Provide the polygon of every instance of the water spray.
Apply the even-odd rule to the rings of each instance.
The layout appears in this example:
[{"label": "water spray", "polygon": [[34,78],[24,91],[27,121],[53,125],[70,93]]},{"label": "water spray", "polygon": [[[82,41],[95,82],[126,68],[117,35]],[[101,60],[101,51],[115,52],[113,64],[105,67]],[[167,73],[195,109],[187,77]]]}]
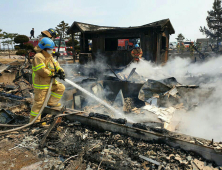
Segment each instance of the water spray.
[{"label": "water spray", "polygon": [[114,112],[115,115],[120,118],[125,118],[129,121],[133,123],[134,123],[134,121],[128,118],[122,113],[117,110],[106,102],[102,100],[93,94],[83,88],[75,83],[67,79],[65,79],[65,81],[74,87],[78,89],[87,95],[91,97],[108,108],[109,109]]}]

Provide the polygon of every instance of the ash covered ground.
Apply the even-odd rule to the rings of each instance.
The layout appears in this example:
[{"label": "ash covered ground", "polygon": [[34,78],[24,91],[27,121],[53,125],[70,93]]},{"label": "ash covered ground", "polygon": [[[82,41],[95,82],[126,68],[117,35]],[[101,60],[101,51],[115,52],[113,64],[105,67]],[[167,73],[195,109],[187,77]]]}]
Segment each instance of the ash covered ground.
[{"label": "ash covered ground", "polygon": [[[212,169],[214,168],[218,169],[214,163],[206,160],[199,155],[193,152],[189,152],[182,150],[179,148],[174,148],[167,145],[160,141],[156,141],[146,142],[129,137],[107,131],[103,132],[82,125],[78,122],[73,123],[63,119],[62,123],[54,128],[49,135],[44,146],[41,150],[39,147],[40,140],[42,139],[47,130],[36,125],[13,134],[1,135],[0,142],[2,147],[11,142],[13,143],[7,152],[22,152],[28,154],[19,161],[24,162],[24,159],[28,159],[29,155],[33,155],[35,161],[28,162],[25,164],[23,163],[23,170],[32,168],[41,169],[83,169],[92,170],[103,169],[146,169],[144,170],[153,169],[192,169],[202,163]],[[9,154],[4,161],[2,157],[0,160],[0,164],[3,169],[18,167],[19,163],[15,165],[15,161],[18,156],[14,158],[14,161],[10,159],[13,154]],[[156,165],[139,157],[141,155],[157,161],[161,163],[161,167]]]},{"label": "ash covered ground", "polygon": [[[9,134],[1,135],[1,156],[0,162],[2,169],[20,169],[22,168],[45,169],[136,169],[193,169],[202,167],[219,169],[215,163],[204,159],[201,155],[168,146],[162,141],[154,141],[146,142],[110,132],[100,132],[93,128],[82,125],[78,122],[73,123],[63,118],[62,123],[54,128],[46,140],[45,147],[40,150],[39,145],[48,128],[44,128],[39,124],[34,125],[30,128],[24,129],[19,132],[14,132]],[[142,104],[133,105],[133,98],[124,98],[132,103],[124,106],[127,111],[125,116],[134,120],[140,123],[147,122],[160,121],[156,123],[171,122],[167,117],[158,117],[154,109],[158,110],[162,109],[161,113],[172,113],[171,111],[183,109],[186,112],[175,113],[180,122],[180,126],[177,130],[194,136],[212,139],[216,139],[217,143],[204,140],[198,141],[194,138],[187,138],[188,142],[193,142],[199,145],[218,148],[220,152],[222,147],[221,138],[218,132],[214,127],[220,127],[220,98],[221,91],[219,78],[220,76],[219,68],[220,58],[210,60],[205,63],[192,64],[188,60],[182,59],[178,59],[171,61],[163,67],[157,67],[148,62],[137,66],[142,67],[137,69],[138,76],[160,79],[163,79],[171,76],[175,76],[183,83],[188,83],[184,78],[187,74],[186,70],[190,71],[188,79],[192,81],[203,78],[205,81],[196,82],[201,88],[189,87],[189,91],[166,98],[161,98],[162,92],[158,95],[153,92],[147,99],[154,98],[163,100],[176,99],[176,103],[169,102],[170,107],[162,108],[147,102],[151,100],[144,100],[142,106],[145,106],[148,111],[140,108]],[[29,122],[29,115],[32,102],[32,97],[33,89],[29,81],[29,65],[23,65],[23,62],[13,62],[3,73],[2,79],[7,83],[0,84],[1,101],[0,104],[1,108],[10,111],[14,118],[9,124],[24,124]],[[106,107],[93,103],[89,103],[83,108],[88,114],[92,111],[105,111],[107,115],[112,115]],[[199,73],[210,68],[215,62],[219,64],[207,74],[207,83],[204,75],[197,76]],[[161,163],[161,167],[139,157],[141,155]],[[167,95],[175,88],[174,86],[168,87],[164,84],[163,88],[166,88]],[[176,134],[167,133],[167,135],[180,139],[187,136],[173,136]],[[132,65],[128,70],[124,70],[120,75],[128,72],[136,65]],[[146,74],[142,72],[145,67],[152,71]],[[175,65],[175,74],[172,74],[172,69],[168,69]],[[137,128],[145,127],[145,125],[138,124]],[[209,116],[213,109],[215,116]],[[71,98],[67,95],[70,91],[65,94],[66,99]],[[179,92],[181,87],[180,83],[177,88]],[[208,77],[216,76],[209,81]],[[10,76],[17,74],[17,78]],[[148,131],[153,128],[146,127]],[[194,74],[198,79],[193,79]],[[52,124],[52,119],[47,123]],[[187,97],[188,93],[193,95]],[[107,92],[105,88],[101,90]],[[175,63],[184,63],[179,65]],[[154,83],[160,83],[155,80]],[[119,106],[113,106],[118,109]],[[182,74],[183,77],[177,76]],[[203,94],[207,94],[203,98]],[[108,103],[113,104],[109,100]],[[6,130],[5,126],[2,130]],[[201,68],[200,70],[195,68]]]}]

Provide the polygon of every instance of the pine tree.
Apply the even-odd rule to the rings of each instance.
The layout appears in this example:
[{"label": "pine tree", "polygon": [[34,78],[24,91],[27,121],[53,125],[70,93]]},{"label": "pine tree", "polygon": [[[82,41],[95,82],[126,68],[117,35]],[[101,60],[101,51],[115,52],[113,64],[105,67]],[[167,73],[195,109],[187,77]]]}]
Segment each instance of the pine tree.
[{"label": "pine tree", "polygon": [[63,37],[61,38],[66,38],[67,36],[66,32],[69,28],[71,26],[67,26],[70,24],[63,22],[65,21],[61,21],[59,25],[57,25],[56,30],[57,32],[58,30],[59,34]]},{"label": "pine tree", "polygon": [[208,27],[207,29],[204,25],[204,27],[200,27],[200,31],[208,37],[217,41],[217,52],[219,48],[219,43],[222,39],[222,11],[221,0],[214,0],[213,7],[213,9],[209,11],[208,10],[208,15],[206,19]]},{"label": "pine tree", "polygon": [[[2,30],[3,29],[0,29],[0,40],[3,39],[4,35],[2,32],[1,34]],[[1,40],[0,42],[0,51],[1,49]]]},{"label": "pine tree", "polygon": [[178,42],[183,42],[183,41],[185,38],[182,33],[180,33],[177,38],[176,38]]}]

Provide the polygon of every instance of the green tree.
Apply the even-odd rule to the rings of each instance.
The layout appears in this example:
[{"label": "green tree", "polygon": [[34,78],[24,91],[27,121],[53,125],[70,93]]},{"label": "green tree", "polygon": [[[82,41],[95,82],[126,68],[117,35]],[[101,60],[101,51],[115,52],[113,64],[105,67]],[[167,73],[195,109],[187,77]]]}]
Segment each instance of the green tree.
[{"label": "green tree", "polygon": [[30,51],[34,50],[34,48],[33,44],[29,43],[25,43],[27,44],[24,44],[24,49],[28,50],[32,50]]},{"label": "green tree", "polygon": [[13,49],[14,44],[13,46],[14,40],[15,36],[16,38],[17,33],[8,33],[4,32],[4,39],[6,39],[10,41],[12,43],[10,44],[12,47]]},{"label": "green tree", "polygon": [[178,42],[183,42],[183,41],[185,38],[181,32],[180,35],[179,33],[177,38],[176,38]]},{"label": "green tree", "polygon": [[[2,29],[0,29],[0,40],[3,39],[4,35],[2,32]],[[0,51],[1,49],[1,40],[0,42]]]},{"label": "green tree", "polygon": [[11,45],[12,41],[12,40],[6,40],[2,42],[4,45],[8,46],[9,57],[10,59],[10,50],[9,45]]},{"label": "green tree", "polygon": [[217,50],[215,51],[216,53],[219,49],[219,43],[222,39],[222,11],[221,0],[214,0],[212,10],[208,11],[208,15],[206,19],[208,28],[204,26],[205,27],[200,27],[200,32],[201,32],[207,36],[205,37],[208,37],[217,41]]},{"label": "green tree", "polygon": [[21,49],[17,51],[16,54],[17,55],[24,55],[28,54],[27,50]]},{"label": "green tree", "polygon": [[[16,52],[16,55],[24,55],[28,54],[28,50],[31,48],[33,48],[33,44],[32,46],[28,43],[27,42],[29,41],[29,37],[28,37],[25,35],[18,35],[14,38],[14,42],[17,43],[21,44],[19,45],[20,49]],[[28,44],[23,44],[26,43]]]},{"label": "green tree", "polygon": [[[76,52],[79,52],[80,50],[80,46],[78,41],[76,40],[74,40],[74,47]],[[68,39],[70,40],[67,42],[66,41],[66,46],[68,47],[72,47],[72,39]],[[69,51],[72,51],[72,48],[67,48],[68,52]]]},{"label": "green tree", "polygon": [[[71,47],[72,45],[72,39],[68,39],[70,40],[67,42],[66,41],[66,46]],[[80,45],[78,44],[80,43],[76,40],[74,40],[74,46]]]},{"label": "green tree", "polygon": [[16,43],[20,43],[20,49],[23,49],[24,47],[24,43],[28,42],[29,40],[29,38],[25,35],[18,35],[14,38],[14,42]]},{"label": "green tree", "polygon": [[70,28],[69,24],[64,22],[65,21],[61,21],[59,24],[58,26],[57,24],[56,31],[58,31],[58,32],[62,37],[63,38],[67,38],[68,36],[66,33],[66,31]]}]

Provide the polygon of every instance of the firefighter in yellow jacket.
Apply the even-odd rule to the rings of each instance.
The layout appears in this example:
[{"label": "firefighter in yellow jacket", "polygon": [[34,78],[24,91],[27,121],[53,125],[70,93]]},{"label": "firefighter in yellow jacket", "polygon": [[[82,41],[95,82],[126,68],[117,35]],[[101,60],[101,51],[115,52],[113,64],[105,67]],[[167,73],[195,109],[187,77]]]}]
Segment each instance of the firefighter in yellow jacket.
[{"label": "firefighter in yellow jacket", "polygon": [[183,54],[186,48],[184,44],[185,43],[181,43],[180,50],[182,54]]},{"label": "firefighter in yellow jacket", "polygon": [[176,47],[177,49],[177,53],[180,53],[180,43],[178,43]]},{"label": "firefighter in yellow jacket", "polygon": [[[41,32],[43,38],[46,37],[47,37],[53,40],[53,42],[57,35],[59,34],[57,34],[55,29],[52,28],[48,28],[50,29]],[[59,52],[55,52],[53,51],[52,55],[58,57],[60,56],[60,53]],[[37,45],[34,50],[37,52],[41,51],[41,49],[37,46],[39,45]]]},{"label": "firefighter in yellow jacket", "polygon": [[190,54],[190,56],[194,56],[194,43],[192,41],[189,46]]},{"label": "firefighter in yellow jacket", "polygon": [[134,60],[134,62],[139,62],[139,59],[141,59],[143,54],[143,52],[141,48],[140,48],[138,44],[135,44],[135,48],[131,51],[131,54]]},{"label": "firefighter in yellow jacket", "polygon": [[[55,77],[55,75],[59,75],[60,79],[65,79],[65,75],[64,71],[60,66],[59,64],[52,56],[53,49],[55,45],[53,41],[49,38],[44,38],[39,42],[38,46],[41,50],[42,51],[36,53],[33,60],[32,65],[33,74],[32,75],[34,91],[34,102],[31,110],[30,117],[30,123],[37,116],[44,102],[47,92],[49,88],[50,81],[52,77]],[[61,83],[55,80],[53,83],[51,91],[51,95],[47,105],[49,106],[53,106],[57,107],[62,106],[60,105],[62,104],[58,103],[63,94],[65,90],[65,86]],[[42,116],[38,116],[37,122],[39,122]]]}]

